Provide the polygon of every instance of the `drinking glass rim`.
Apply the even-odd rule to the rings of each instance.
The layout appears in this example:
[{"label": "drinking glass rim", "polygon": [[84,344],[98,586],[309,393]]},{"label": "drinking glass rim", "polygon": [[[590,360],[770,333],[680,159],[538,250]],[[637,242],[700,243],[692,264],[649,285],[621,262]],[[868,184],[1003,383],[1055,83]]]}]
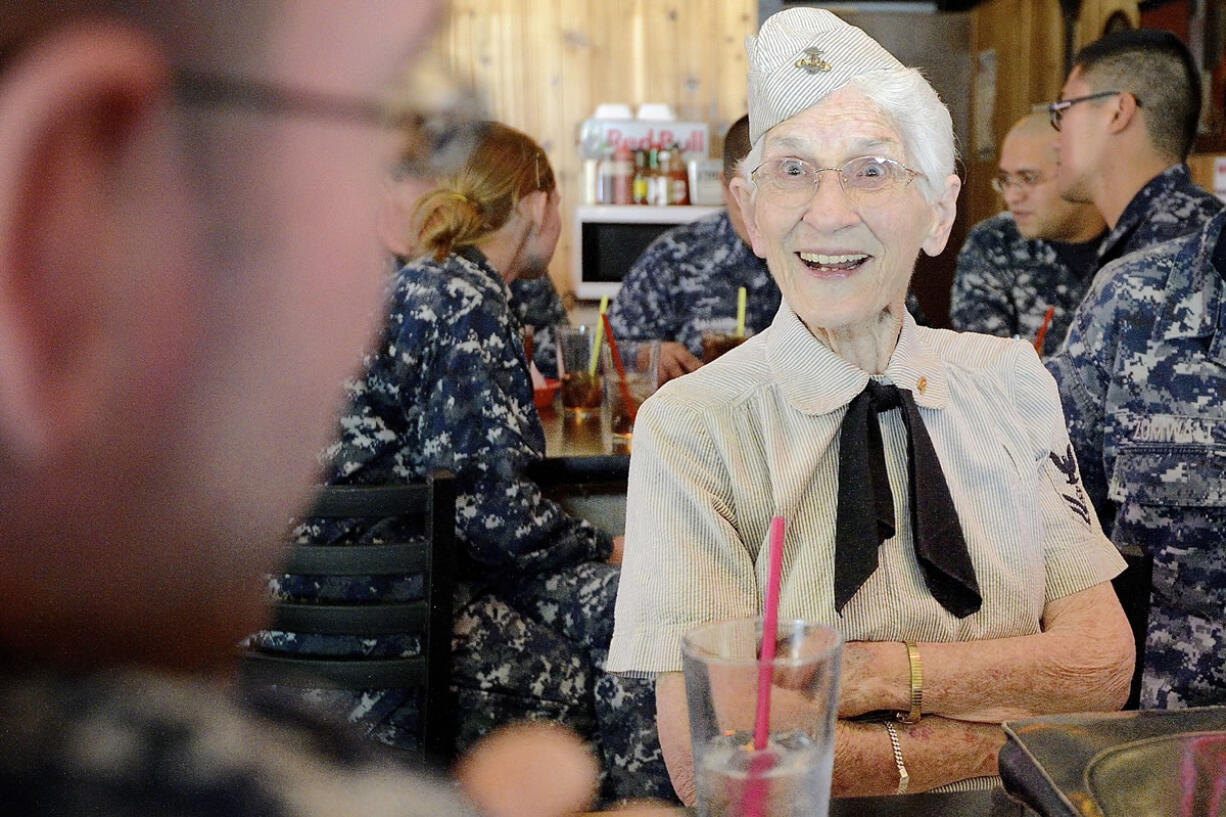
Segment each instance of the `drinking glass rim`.
[{"label": "drinking glass rim", "polygon": [[[682,635],[682,648],[683,656],[710,664],[723,665],[733,665],[756,664],[759,660],[757,656],[736,658],[714,655],[694,644],[691,639],[691,635],[719,626],[735,622],[753,622],[756,629],[760,632],[764,618],[760,615],[752,617],[736,617],[710,621],[691,628]],[[790,617],[778,619],[777,629],[798,623],[828,631],[833,637],[833,641],[825,648],[803,657],[776,654],[771,664],[787,666],[795,666],[828,659],[834,654],[841,650],[845,640],[841,632],[831,625],[808,619]]]}]

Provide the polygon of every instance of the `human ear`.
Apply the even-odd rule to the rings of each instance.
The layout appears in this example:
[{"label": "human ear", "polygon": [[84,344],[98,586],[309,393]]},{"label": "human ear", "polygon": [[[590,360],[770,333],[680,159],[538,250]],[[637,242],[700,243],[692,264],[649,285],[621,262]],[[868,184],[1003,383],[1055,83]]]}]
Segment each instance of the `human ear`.
[{"label": "human ear", "polygon": [[1115,133],[1124,130],[1136,115],[1139,106],[1134,95],[1128,92],[1123,92],[1112,98],[1110,102],[1114,107],[1112,118],[1108,124],[1108,132]]},{"label": "human ear", "polygon": [[729,182],[728,188],[739,207],[746,231],[750,235],[752,249],[756,255],[762,258],[766,258],[766,248],[756,221],[756,212],[752,205],[752,192],[746,179],[739,175]]},{"label": "human ear", "polygon": [[0,88],[0,361],[0,442],[17,456],[40,456],[70,447],[99,412],[117,364],[132,348],[115,337],[140,319],[116,313],[117,291],[124,289],[122,277],[138,260],[129,253],[131,210],[115,196],[123,181],[116,167],[131,160],[133,141],[145,138],[143,128],[153,107],[161,107],[167,72],[156,48],[142,36],[121,26],[93,23],[60,28],[27,45],[6,68]]},{"label": "human ear", "polygon": [[517,204],[517,211],[530,227],[533,233],[541,230],[545,222],[549,199],[548,191],[537,190],[522,197]]},{"label": "human ear", "polygon": [[951,174],[946,177],[943,189],[937,200],[930,205],[933,209],[933,223],[922,245],[922,249],[928,256],[936,256],[945,249],[956,215],[956,202],[961,186],[961,181],[957,175]]}]

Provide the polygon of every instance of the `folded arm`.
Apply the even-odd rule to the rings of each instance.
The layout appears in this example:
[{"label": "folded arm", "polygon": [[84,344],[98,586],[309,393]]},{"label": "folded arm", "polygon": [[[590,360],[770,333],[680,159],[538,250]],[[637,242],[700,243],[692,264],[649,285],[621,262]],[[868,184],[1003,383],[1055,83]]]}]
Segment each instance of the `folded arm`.
[{"label": "folded arm", "polygon": [[[909,792],[919,792],[963,779],[996,774],[996,754],[1005,740],[1002,731],[994,724],[976,724],[936,717],[927,717],[915,725],[898,725],[899,742],[910,777]],[[840,721],[836,725],[832,793],[836,796],[859,796],[892,794],[897,791],[899,776],[888,735],[882,724]],[[696,794],[683,675],[675,672],[657,676],[657,722],[661,746],[674,788],[682,802],[689,806],[696,805]]]},{"label": "folded arm", "polygon": [[[921,791],[971,777],[996,774],[996,755],[1004,739],[998,725],[1001,720],[1061,712],[1118,709],[1127,698],[1134,657],[1132,636],[1110,583],[1103,583],[1047,604],[1041,633],[1013,638],[919,645],[924,674],[924,716],[918,724],[897,726],[904,759],[911,777],[910,791]],[[907,652],[901,642],[854,642],[844,645],[839,718],[848,718],[876,710],[908,710],[910,693]],[[837,796],[885,794],[896,792],[899,777],[888,735],[879,723],[838,721],[832,791]],[[683,676],[676,672],[661,674],[657,681],[657,722],[666,764],[679,797],[692,806],[695,795]]]},{"label": "folded arm", "polygon": [[[944,643],[923,643],[919,645],[923,671],[923,712],[961,720],[995,723],[1008,719],[1063,712],[1118,709],[1126,701],[1134,662],[1134,643],[1129,626],[1109,581],[1047,603],[1040,634],[990,640]],[[840,692],[840,717],[851,717],[874,710],[908,710],[910,694],[910,679],[907,653],[901,642],[856,642],[845,644]]]}]

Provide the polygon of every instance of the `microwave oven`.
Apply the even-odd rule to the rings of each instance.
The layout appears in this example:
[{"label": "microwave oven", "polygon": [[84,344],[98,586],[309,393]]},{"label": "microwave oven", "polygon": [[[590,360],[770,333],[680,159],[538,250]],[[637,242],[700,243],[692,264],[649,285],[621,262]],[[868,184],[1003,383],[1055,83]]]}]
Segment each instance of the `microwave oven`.
[{"label": "microwave oven", "polygon": [[577,298],[588,300],[616,296],[623,278],[646,247],[660,234],[673,227],[721,211],[722,207],[700,206],[581,205],[575,208],[571,269],[573,292]]}]

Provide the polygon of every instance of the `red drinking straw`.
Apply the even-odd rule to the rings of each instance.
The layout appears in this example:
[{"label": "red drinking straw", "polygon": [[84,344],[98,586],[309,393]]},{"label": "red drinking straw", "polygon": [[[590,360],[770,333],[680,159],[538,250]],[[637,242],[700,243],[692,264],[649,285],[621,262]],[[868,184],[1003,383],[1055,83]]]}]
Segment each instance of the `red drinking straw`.
[{"label": "red drinking straw", "polygon": [[1042,357],[1042,351],[1046,334],[1054,314],[1054,306],[1049,306],[1046,311],[1040,327],[1037,332],[1034,342],[1034,347],[1037,353]]},{"label": "red drinking straw", "polygon": [[622,400],[631,421],[633,422],[637,413],[638,405],[632,398],[626,383],[624,368],[619,353],[616,341],[606,314],[602,312],[600,316],[602,321],[606,338],[610,348],[611,357],[618,376],[618,385],[621,392]]},{"label": "red drinking straw", "polygon": [[768,572],[759,663],[757,703],[753,741],[755,755],[751,763],[744,793],[742,813],[748,817],[763,817],[767,786],[763,777],[774,764],[774,757],[763,752],[766,747],[769,733],[771,684],[776,647],[779,596],[781,580],[781,565],[785,523],[782,517],[776,516],[771,519],[768,556]]}]

